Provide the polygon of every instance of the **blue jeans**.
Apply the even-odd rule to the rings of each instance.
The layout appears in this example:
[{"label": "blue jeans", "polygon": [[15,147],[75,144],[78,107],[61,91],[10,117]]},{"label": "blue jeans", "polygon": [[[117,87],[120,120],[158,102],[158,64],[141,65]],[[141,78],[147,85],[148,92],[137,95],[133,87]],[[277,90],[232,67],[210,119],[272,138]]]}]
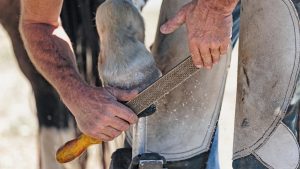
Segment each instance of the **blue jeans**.
[{"label": "blue jeans", "polygon": [[[209,156],[206,169],[218,169],[220,168],[219,163],[218,143],[218,128],[217,128],[215,133]],[[233,13],[233,20],[232,35],[232,39],[231,37],[232,43],[232,47],[233,49],[239,37],[240,19],[240,1]]]},{"label": "blue jeans", "polygon": [[219,166],[219,161],[218,144],[218,128],[217,128],[215,133],[213,141],[210,152],[208,160],[206,169],[217,169],[221,168]]}]

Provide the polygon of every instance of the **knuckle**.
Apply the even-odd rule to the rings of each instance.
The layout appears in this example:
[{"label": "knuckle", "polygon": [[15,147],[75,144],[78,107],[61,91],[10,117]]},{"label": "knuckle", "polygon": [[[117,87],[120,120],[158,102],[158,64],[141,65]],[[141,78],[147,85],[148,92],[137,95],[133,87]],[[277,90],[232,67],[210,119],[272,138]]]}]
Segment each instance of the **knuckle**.
[{"label": "knuckle", "polygon": [[122,132],[116,131],[115,131],[113,135],[114,138],[118,137],[121,133]]},{"label": "knuckle", "polygon": [[214,58],[214,59],[219,57],[220,54],[218,53],[220,52],[212,51],[212,53],[211,53]]},{"label": "knuckle", "polygon": [[109,140],[107,138],[101,137],[101,140],[104,142],[108,142]]},{"label": "knuckle", "polygon": [[196,58],[198,59],[193,59],[193,63],[196,65],[202,65],[202,62],[201,58]]},{"label": "knuckle", "polygon": [[126,129],[124,131],[128,130],[130,127],[131,126],[127,125],[123,128]]},{"label": "knuckle", "polygon": [[192,60],[195,62],[200,62],[201,60],[201,56],[199,54],[195,55],[197,54],[192,54]]},{"label": "knuckle", "polygon": [[118,136],[118,133],[116,131],[112,131],[111,134],[112,137],[114,138]]},{"label": "knuckle", "polygon": [[210,46],[211,49],[217,49],[220,45],[216,43],[211,43]]},{"label": "knuckle", "polygon": [[211,53],[209,48],[202,48],[201,51],[201,55],[202,59],[206,58],[211,57]]},{"label": "knuckle", "polygon": [[95,129],[94,131],[95,126],[93,125],[86,125],[84,126],[78,125],[79,130],[85,134],[86,134],[93,137],[98,137],[98,134],[97,133]]},{"label": "knuckle", "polygon": [[111,141],[109,137],[104,136],[103,135],[101,139],[106,142]]},{"label": "knuckle", "polygon": [[208,62],[211,58],[211,54],[209,53],[202,53],[201,56],[204,62]]},{"label": "knuckle", "polygon": [[137,121],[137,118],[135,114],[133,113],[129,113],[128,117],[129,121],[129,122],[134,123]]},{"label": "knuckle", "polygon": [[227,47],[230,43],[230,41],[228,40],[223,40],[220,45],[227,48]]},{"label": "knuckle", "polygon": [[111,141],[115,138],[114,137],[107,136],[107,141]]},{"label": "knuckle", "polygon": [[103,124],[107,124],[110,120],[111,119],[107,116],[109,115],[104,115],[101,117],[101,121]]},{"label": "knuckle", "polygon": [[97,127],[99,131],[104,131],[105,130],[105,126],[103,125],[98,125],[98,127]]},{"label": "knuckle", "polygon": [[202,62],[197,61],[193,61],[194,65],[202,65]]},{"label": "knuckle", "polygon": [[206,49],[208,49],[210,47],[210,43],[204,40],[200,41],[198,41],[198,46],[202,47],[201,48],[201,50]]},{"label": "knuckle", "polygon": [[99,138],[101,138],[101,140],[105,141],[105,142],[113,140],[112,139],[112,138],[106,135],[101,133],[100,135],[99,133]]},{"label": "knuckle", "polygon": [[204,65],[206,65],[206,66],[211,64],[212,62],[211,58],[209,57],[205,57],[207,58],[203,59],[204,61]]},{"label": "knuckle", "polygon": [[217,59],[214,59],[213,64],[215,64],[219,62],[219,58],[215,58]]},{"label": "knuckle", "polygon": [[189,36],[191,37],[189,38],[190,44],[197,45],[195,44],[199,44],[199,40],[193,36]]},{"label": "knuckle", "polygon": [[87,132],[86,134],[94,138],[101,138],[101,135],[98,135],[100,134],[95,131],[89,131],[91,132]]},{"label": "knuckle", "polygon": [[210,53],[213,57],[214,56],[218,53],[214,50],[212,49],[211,48]]},{"label": "knuckle", "polygon": [[125,131],[129,129],[129,124],[123,124],[121,127],[123,131]]},{"label": "knuckle", "polygon": [[121,135],[122,133],[123,132],[119,131],[117,132],[117,136]]},{"label": "knuckle", "polygon": [[200,55],[196,52],[191,52],[192,59],[197,59],[199,56]]},{"label": "knuckle", "polygon": [[220,57],[219,59],[219,56],[215,56],[217,57],[214,57],[214,61],[219,61]]},{"label": "knuckle", "polygon": [[114,112],[116,111],[116,105],[110,101],[109,105],[106,105],[106,106],[103,112],[105,112],[102,114],[109,115]]},{"label": "knuckle", "polygon": [[208,63],[204,63],[205,66],[211,66],[211,62],[206,62]]},{"label": "knuckle", "polygon": [[224,55],[228,52],[225,50],[220,50],[220,54],[223,55]]}]

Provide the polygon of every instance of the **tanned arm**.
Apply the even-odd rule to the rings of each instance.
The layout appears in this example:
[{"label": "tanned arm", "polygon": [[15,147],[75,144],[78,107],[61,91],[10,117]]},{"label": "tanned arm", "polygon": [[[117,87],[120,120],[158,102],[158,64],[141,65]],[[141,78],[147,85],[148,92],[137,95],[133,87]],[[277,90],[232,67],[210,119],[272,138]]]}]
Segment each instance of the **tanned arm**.
[{"label": "tanned arm", "polygon": [[111,140],[129,128],[129,125],[137,121],[136,115],[128,108],[119,103],[117,100],[121,100],[126,101],[132,99],[136,94],[136,92],[129,92],[123,91],[113,88],[98,88],[90,86],[83,81],[78,72],[75,59],[70,40],[61,26],[59,20],[59,16],[62,6],[63,0],[21,0],[22,8],[21,14],[20,29],[22,37],[31,60],[37,69],[54,87],[58,92],[64,102],[73,114],[81,131],[90,136],[106,141]]},{"label": "tanned arm", "polygon": [[187,28],[188,36],[189,49],[194,63],[198,68],[205,67],[211,69],[214,64],[218,63],[220,59],[220,55],[226,54],[228,47],[230,43],[232,24],[232,13],[234,9],[238,2],[238,0],[194,0],[187,4],[177,13],[175,17],[171,19],[161,26],[161,33],[168,34],[173,32],[185,23]]}]

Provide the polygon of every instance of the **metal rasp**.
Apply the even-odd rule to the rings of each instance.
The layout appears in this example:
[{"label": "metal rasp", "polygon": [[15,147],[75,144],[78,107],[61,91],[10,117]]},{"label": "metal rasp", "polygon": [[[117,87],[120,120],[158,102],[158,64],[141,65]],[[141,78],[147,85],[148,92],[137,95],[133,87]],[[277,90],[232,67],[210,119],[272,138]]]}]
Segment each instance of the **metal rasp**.
[{"label": "metal rasp", "polygon": [[[190,56],[184,60],[170,71],[156,81],[151,85],[144,90],[136,97],[132,100],[124,104],[131,108],[138,116],[146,109],[152,105],[158,100],[173,90],[178,86],[191,77],[195,73],[201,69],[196,68],[193,63]],[[57,161],[61,163],[65,163],[71,161],[77,157],[81,155],[81,153],[85,151],[87,147],[93,144],[99,144],[103,142],[101,141],[83,134],[77,138],[66,143],[57,151],[56,156]]]},{"label": "metal rasp", "polygon": [[137,96],[132,100],[125,104],[129,107],[138,115],[158,100],[163,97],[174,89],[185,81],[195,73],[201,69],[196,68],[193,63],[191,57],[188,57],[176,66],[163,76],[156,81],[151,85],[144,90]]}]

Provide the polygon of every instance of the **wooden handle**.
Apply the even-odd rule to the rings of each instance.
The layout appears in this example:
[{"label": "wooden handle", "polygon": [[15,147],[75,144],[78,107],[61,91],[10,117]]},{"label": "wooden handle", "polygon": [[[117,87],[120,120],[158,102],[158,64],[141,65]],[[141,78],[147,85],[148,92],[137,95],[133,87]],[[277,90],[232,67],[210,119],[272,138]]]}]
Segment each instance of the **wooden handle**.
[{"label": "wooden handle", "polygon": [[83,134],[77,138],[70,141],[69,141],[59,148],[56,153],[56,160],[60,163],[65,163],[71,161],[82,154],[90,145],[96,144],[100,144],[103,142],[94,138],[93,138]]}]

